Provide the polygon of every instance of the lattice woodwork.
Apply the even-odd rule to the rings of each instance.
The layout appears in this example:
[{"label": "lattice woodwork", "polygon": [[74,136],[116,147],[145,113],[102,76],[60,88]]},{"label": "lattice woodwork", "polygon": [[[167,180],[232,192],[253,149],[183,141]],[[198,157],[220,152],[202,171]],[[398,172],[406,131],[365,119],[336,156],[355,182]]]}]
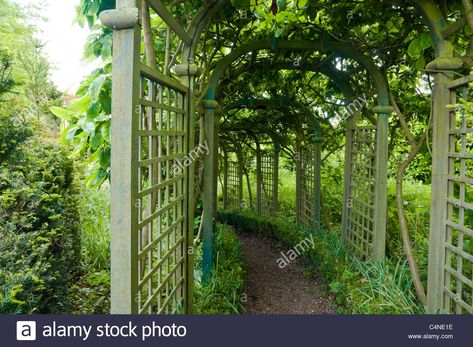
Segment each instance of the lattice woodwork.
[{"label": "lattice woodwork", "polygon": [[185,273],[184,265],[186,260],[185,233],[186,206],[185,183],[186,150],[185,152],[186,128],[184,94],[172,88],[164,86],[157,80],[141,75],[141,95],[140,102],[141,108],[138,135],[138,148],[140,155],[138,165],[139,189],[137,193],[137,202],[139,210],[137,225],[138,239],[138,291],[137,296],[139,313],[174,313],[180,311],[183,306]]},{"label": "lattice woodwork", "polygon": [[300,208],[299,213],[299,223],[308,228],[312,228],[316,222],[314,218],[315,190],[316,171],[315,162],[315,154],[313,149],[302,147],[300,151],[301,168],[300,177],[300,192],[299,196],[300,200],[299,204]]},{"label": "lattice woodwork", "polygon": [[[448,172],[447,183],[448,187],[447,204],[447,218],[445,228],[444,257],[443,268],[444,277],[443,292],[443,308],[446,312],[459,314],[468,313],[473,313],[473,164],[473,117],[461,109],[450,112],[449,131]],[[468,85],[451,90],[451,96],[452,104],[457,103],[460,98],[472,100],[468,92]]]},{"label": "lattice woodwork", "polygon": [[262,200],[262,213],[271,213],[273,209],[274,179],[273,173],[274,171],[274,159],[273,155],[269,154],[261,154],[261,178]]},{"label": "lattice woodwork", "polygon": [[351,136],[352,140],[351,144],[350,177],[349,175],[350,193],[346,202],[348,208],[347,229],[347,239],[348,245],[359,257],[368,258],[372,255],[373,249],[374,224],[375,212],[376,158],[376,126],[353,126],[351,130]]},{"label": "lattice woodwork", "polygon": [[227,209],[239,209],[241,206],[241,202],[239,197],[239,193],[242,182],[242,178],[240,170],[239,163],[234,161],[228,161],[227,182],[226,186],[227,188],[227,194],[228,204]]}]

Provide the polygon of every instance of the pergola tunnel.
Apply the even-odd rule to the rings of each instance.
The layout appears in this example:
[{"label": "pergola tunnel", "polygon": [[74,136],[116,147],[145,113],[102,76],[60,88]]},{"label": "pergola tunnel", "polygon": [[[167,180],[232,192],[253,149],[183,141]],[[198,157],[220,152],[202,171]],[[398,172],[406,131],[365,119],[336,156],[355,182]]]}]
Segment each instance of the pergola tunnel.
[{"label": "pergola tunnel", "polygon": [[[202,64],[210,53],[209,26],[223,27],[235,4],[225,0],[205,1],[189,22],[188,16],[176,17],[168,6],[158,0],[116,0],[116,9],[102,12],[100,21],[113,31],[113,56],[111,196],[111,301],[113,313],[192,313],[194,285],[196,211],[202,211],[202,280],[204,285],[211,276],[215,261],[213,248],[218,211],[252,210],[258,215],[275,216],[288,205],[281,206],[282,173],[294,173],[294,222],[313,234],[325,232],[322,176],[325,157],[337,150],[344,151],[341,215],[339,233],[351,256],[360,261],[385,261],[387,240],[388,173],[390,166],[390,142],[395,133],[390,126],[400,113],[391,93],[387,73],[376,54],[320,32],[310,37],[292,27],[290,32],[255,36],[239,33],[232,45],[214,50],[211,65]],[[473,77],[465,74],[465,63],[457,54],[462,49],[457,38],[472,22],[469,10],[452,24],[434,0],[416,0],[409,7],[428,26],[436,57],[425,69],[433,80],[431,125],[432,149],[432,187],[426,308],[429,313],[473,313],[473,253],[463,243],[473,239],[473,229],[468,217],[473,209],[469,194],[473,186],[470,170],[473,125],[462,108],[454,107],[461,99],[469,100],[468,89]],[[313,81],[325,88],[312,91],[329,97],[311,100],[298,89],[311,88]],[[278,83],[297,92],[277,93]],[[162,35],[162,46],[153,44],[156,35]],[[252,19],[241,16],[234,20],[250,23]],[[345,139],[337,145],[335,136]]]}]

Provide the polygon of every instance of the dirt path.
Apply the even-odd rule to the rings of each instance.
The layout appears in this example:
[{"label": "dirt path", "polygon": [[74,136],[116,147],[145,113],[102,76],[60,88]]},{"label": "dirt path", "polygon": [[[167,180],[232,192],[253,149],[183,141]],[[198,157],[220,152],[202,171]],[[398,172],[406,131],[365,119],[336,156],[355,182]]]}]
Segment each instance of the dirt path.
[{"label": "dirt path", "polygon": [[275,243],[259,236],[247,233],[239,233],[248,273],[246,292],[247,300],[245,306],[248,314],[331,314],[335,313],[333,304],[330,297],[322,290],[316,278],[308,277],[304,274],[304,267],[303,260],[297,259],[281,270],[276,260],[281,257],[281,251],[286,252],[286,249],[276,249]]}]

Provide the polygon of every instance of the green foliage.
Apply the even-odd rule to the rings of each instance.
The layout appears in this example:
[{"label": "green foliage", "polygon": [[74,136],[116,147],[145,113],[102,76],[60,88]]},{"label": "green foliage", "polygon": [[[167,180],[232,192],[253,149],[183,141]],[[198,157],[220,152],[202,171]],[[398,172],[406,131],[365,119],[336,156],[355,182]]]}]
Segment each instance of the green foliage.
[{"label": "green foliage", "polygon": [[116,0],[81,0],[79,5],[76,8],[76,14],[77,12],[76,21],[83,26],[87,22],[90,29],[93,29],[97,21],[98,16],[102,11],[112,9],[116,7]]},{"label": "green foliage", "polygon": [[93,273],[97,271],[110,270],[110,197],[108,188],[104,186],[100,189],[92,188],[87,186],[82,189],[79,203],[80,221],[80,233],[81,261],[82,265],[89,273]]},{"label": "green foliage", "polygon": [[363,262],[357,261],[357,268],[363,276],[363,287],[355,293],[356,305],[352,305],[354,314],[362,314],[369,312],[384,314],[416,314],[423,313],[423,309],[420,307],[412,287],[412,280],[406,262],[400,262],[395,264],[368,262]]},{"label": "green foliage", "polygon": [[425,67],[426,61],[424,57],[424,52],[428,49],[432,47],[432,41],[431,37],[429,33],[424,33],[413,40],[410,44],[408,48],[408,54],[411,58],[415,60],[416,67],[419,69],[423,69]]},{"label": "green foliage", "polygon": [[[279,192],[278,207],[279,213],[283,213],[289,219],[295,222],[296,218],[295,210],[294,206],[295,206],[296,193],[295,172],[292,172],[285,168],[281,168],[279,173],[279,177],[280,183],[278,188]],[[256,190],[253,195],[256,196]]]},{"label": "green foliage", "polygon": [[362,262],[352,258],[338,235],[334,231],[327,230],[316,233],[304,229],[287,221],[285,217],[259,216],[250,211],[222,211],[218,214],[220,220],[243,230],[262,234],[280,241],[287,248],[293,247],[306,238],[313,235],[315,246],[303,254],[312,268],[324,281],[328,290],[334,295],[338,313],[389,314],[414,314],[423,312],[416,300],[407,266],[404,262],[394,263],[387,261],[383,263],[378,263],[370,261]]},{"label": "green foliage", "polygon": [[[427,281],[428,255],[428,245],[430,225],[430,195],[431,189],[430,185],[425,185],[419,182],[414,182],[409,180],[405,180],[403,186],[404,209],[408,223],[411,243],[413,247],[415,257],[418,263],[421,278],[426,285]],[[388,218],[386,244],[386,252],[388,257],[401,260],[405,258],[405,253],[403,248],[397,212],[396,200],[395,181],[392,179],[388,181],[388,205],[387,212]]]},{"label": "green foliage", "polygon": [[111,64],[107,64],[106,66],[97,70],[82,83],[77,93],[80,97],[72,102],[67,109],[58,107],[52,107],[51,112],[70,125],[64,130],[62,138],[64,143],[69,142],[73,144],[75,148],[71,156],[75,158],[82,158],[86,164],[90,164],[90,173],[85,181],[94,186],[99,186],[109,178],[110,172],[110,131],[111,109]]},{"label": "green foliage", "polygon": [[32,135],[32,131],[30,127],[8,116],[0,115],[0,129],[3,129],[0,133],[0,163],[6,160],[17,153],[21,145]]},{"label": "green foliage", "polygon": [[86,273],[82,275],[72,288],[71,293],[71,300],[74,304],[70,313],[75,314],[105,314],[110,313],[110,274],[109,270],[103,270],[98,272]]},{"label": "green foliage", "polygon": [[79,231],[80,247],[80,266],[79,273],[71,292],[70,301],[75,303],[71,313],[78,314],[105,314],[110,312],[110,200],[109,189],[105,185],[99,189],[86,186],[82,188],[79,201],[80,225]]},{"label": "green foliage", "polygon": [[39,9],[43,4],[30,4],[26,7],[21,7],[12,0],[0,0],[0,90],[0,114],[15,114],[17,118],[23,122],[27,122],[37,127],[36,132],[52,131],[54,138],[58,127],[57,119],[49,112],[49,106],[63,104],[63,95],[50,80],[50,65],[44,50],[44,44],[36,36],[39,30],[33,23],[43,19],[38,18]]},{"label": "green foliage", "polygon": [[[9,92],[15,85],[15,81],[12,78],[12,60],[13,62],[12,56],[8,54],[3,50],[0,45],[0,96],[5,93]],[[0,101],[1,103],[1,98]]]},{"label": "green foliage", "polygon": [[327,227],[332,225],[336,226],[341,225],[343,201],[343,192],[344,184],[343,180],[344,174],[344,160],[342,151],[339,151],[323,162],[321,173],[321,207],[322,221]]},{"label": "green foliage", "polygon": [[195,256],[195,292],[194,313],[199,314],[235,314],[242,313],[244,309],[241,303],[241,296],[244,290],[245,265],[242,258],[240,242],[237,235],[233,229],[226,225],[219,225],[214,238],[214,265],[211,277],[204,286],[201,282],[200,275],[202,268],[202,256],[201,247],[198,247]]},{"label": "green foliage", "polygon": [[[0,269],[0,313],[52,313],[67,312],[70,304],[67,299],[71,281],[77,270],[78,250],[78,213],[76,203],[78,197],[73,172],[73,164],[62,147],[32,138],[27,145],[9,152],[10,156],[9,160],[0,163]],[[4,138],[0,146],[5,147]],[[10,131],[17,129],[13,126]],[[24,134],[17,136],[24,138]]]}]

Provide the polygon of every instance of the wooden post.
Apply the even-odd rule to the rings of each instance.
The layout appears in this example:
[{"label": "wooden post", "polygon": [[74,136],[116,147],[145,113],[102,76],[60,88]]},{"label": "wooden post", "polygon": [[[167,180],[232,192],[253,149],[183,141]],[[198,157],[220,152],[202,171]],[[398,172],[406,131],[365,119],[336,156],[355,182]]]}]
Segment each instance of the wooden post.
[{"label": "wooden post", "polygon": [[313,227],[315,231],[321,231],[321,163],[321,139],[317,139],[314,146],[314,185],[313,218]]},{"label": "wooden post", "polygon": [[[186,277],[186,313],[191,314],[193,309],[194,275],[194,218],[195,208],[194,203],[195,187],[194,183],[195,179],[195,162],[191,161],[190,165],[186,169],[187,176],[185,189],[187,193],[186,195],[187,199],[185,207],[187,208],[187,214],[186,239],[187,250],[182,250],[187,252],[186,259],[186,266],[187,270],[185,275]],[[186,153],[190,153],[193,149],[195,142],[195,123],[194,119],[195,113],[195,97],[194,93],[195,83],[195,76],[198,70],[196,65],[189,59],[189,64],[180,64],[176,66],[176,72],[181,78],[181,83],[189,88],[185,99],[186,123],[187,141],[185,145]]]},{"label": "wooden post", "polygon": [[351,198],[351,185],[352,163],[352,132],[356,121],[357,115],[353,115],[348,118],[346,131],[345,152],[344,179],[343,207],[342,212],[342,223],[341,227],[342,233],[342,238],[345,243],[347,243],[349,238],[348,231],[348,220],[352,204],[350,200]]},{"label": "wooden post", "polygon": [[296,148],[295,146],[296,152],[295,164],[296,168],[296,224],[301,224],[301,182],[302,170],[301,145],[300,134],[296,133],[297,138],[296,139]]},{"label": "wooden post", "polygon": [[433,132],[432,157],[431,211],[430,218],[429,251],[428,280],[427,291],[427,313],[433,314],[440,313],[443,307],[444,265],[444,247],[446,227],[445,223],[447,207],[447,187],[448,165],[449,137],[449,118],[450,112],[447,106],[450,102],[450,91],[447,84],[452,77],[442,72],[435,74],[434,80],[433,99]]},{"label": "wooden post", "polygon": [[[138,313],[137,289],[138,283],[138,235],[137,224],[139,203],[136,199],[138,188],[137,166],[138,160],[138,141],[137,136],[140,107],[139,106],[140,74],[139,70],[140,56],[141,31],[137,19],[134,25],[126,28],[121,25],[121,30],[115,30],[113,36],[113,66],[112,107],[113,121],[111,127],[111,260],[111,314],[131,314]],[[141,2],[132,0],[117,0],[117,10],[125,12],[141,8]]]},{"label": "wooden post", "polygon": [[224,151],[224,157],[223,184],[223,205],[225,210],[229,209],[228,208],[228,155],[226,150],[222,150]]},{"label": "wooden post", "polygon": [[278,198],[279,176],[279,158],[280,146],[278,142],[273,140],[274,144],[274,149],[273,170],[273,193],[272,210],[273,214],[277,214],[278,210]]},{"label": "wooden post", "polygon": [[237,146],[236,149],[237,153],[238,167],[238,174],[239,178],[238,179],[238,208],[240,209],[242,208],[243,198],[243,159],[242,150],[240,146]]},{"label": "wooden post", "polygon": [[256,184],[256,213],[261,215],[262,211],[262,183],[261,162],[261,147],[258,139],[257,138],[255,139],[256,143]]},{"label": "wooden post", "polygon": [[215,148],[216,141],[215,116],[215,110],[218,106],[218,103],[214,100],[204,100],[205,118],[205,138],[209,151],[208,155],[204,158],[204,164],[203,213],[202,225],[203,227],[203,278],[204,282],[210,278],[212,269],[213,255],[213,238],[215,223],[215,207],[214,200],[216,195],[215,184],[214,185],[216,173],[214,160],[215,162],[217,148]]},{"label": "wooden post", "polygon": [[[219,138],[220,120],[220,109],[216,103],[217,107],[214,112],[214,142],[209,146],[213,146],[214,150],[212,154],[213,166],[213,193],[212,197],[213,201],[214,221],[216,220],[218,208],[218,161]],[[214,229],[215,227],[215,221],[214,223]]]},{"label": "wooden post", "polygon": [[380,261],[384,259],[385,253],[387,207],[387,177],[388,155],[388,121],[389,113],[392,112],[392,107],[388,106],[377,106],[374,111],[378,114],[377,120],[376,143],[376,179],[374,192],[375,198],[373,229],[373,259]]}]

